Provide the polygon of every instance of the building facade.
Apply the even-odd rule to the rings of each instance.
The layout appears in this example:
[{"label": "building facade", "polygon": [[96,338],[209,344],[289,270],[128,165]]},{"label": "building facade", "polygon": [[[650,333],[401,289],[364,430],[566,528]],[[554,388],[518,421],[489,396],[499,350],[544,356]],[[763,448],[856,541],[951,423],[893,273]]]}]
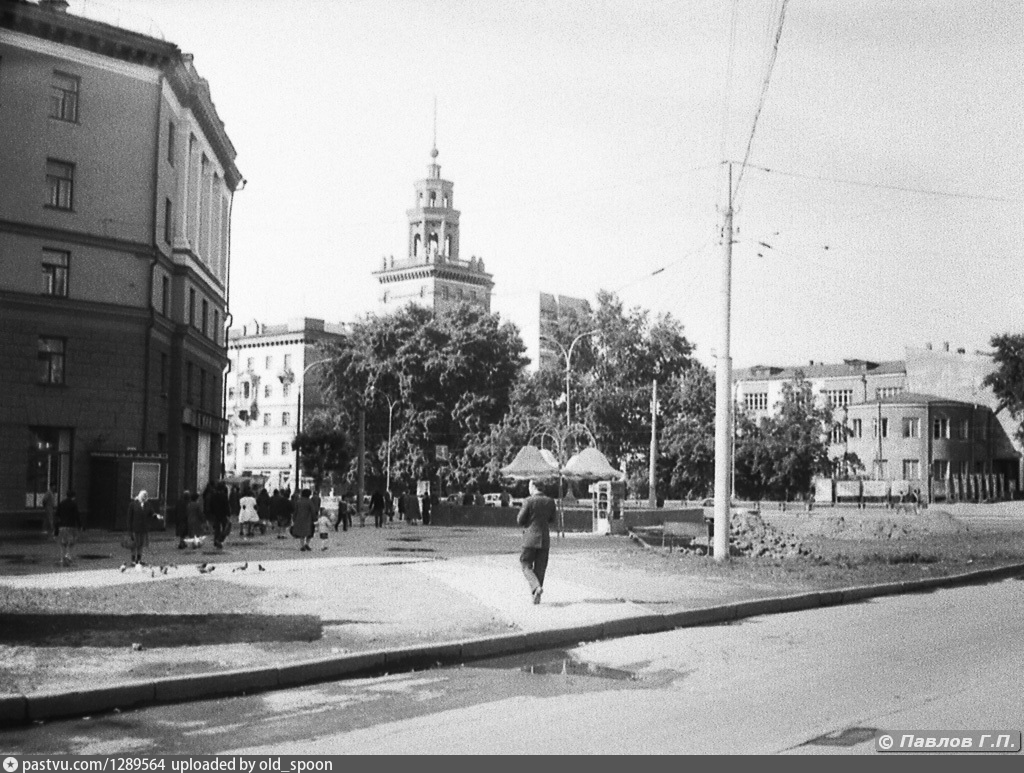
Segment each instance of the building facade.
[{"label": "building facade", "polygon": [[113,519],[93,472],[112,458],[145,458],[131,469],[134,490],[143,479],[157,502],[206,481],[218,471],[223,431],[221,381],[225,366],[230,217],[233,194],[244,182],[234,162],[236,153],[215,110],[207,82],[198,75],[191,58],[169,42],[68,13],[65,1],[0,1],[0,256],[0,375],[4,396],[0,408],[0,520],[37,516],[46,487],[74,488],[92,526],[108,525]]},{"label": "building facade", "polygon": [[541,292],[539,296],[537,350],[536,362],[538,367],[550,367],[564,370],[566,352],[559,348],[557,335],[561,325],[579,319],[589,319],[592,309],[589,302],[584,299],[561,295],[555,295]]},{"label": "building facade", "polygon": [[432,151],[427,178],[417,181],[414,186],[415,198],[413,208],[406,211],[409,223],[406,256],[396,260],[393,255],[384,258],[379,271],[374,272],[380,285],[380,307],[387,314],[411,302],[439,313],[462,303],[481,308],[489,313],[491,306],[491,294],[494,284],[492,276],[486,272],[483,260],[475,255],[464,261],[460,256],[459,211],[454,208],[453,183],[440,177],[436,146]]},{"label": "building facade", "polygon": [[226,381],[226,417],[229,432],[224,447],[224,472],[229,477],[260,477],[269,488],[296,488],[297,455],[291,444],[310,414],[324,407],[324,400],[318,388],[319,375],[314,368],[325,360],[317,348],[321,343],[343,340],[345,326],[312,318],[300,318],[280,324],[265,325],[255,321],[228,332],[230,368]]}]

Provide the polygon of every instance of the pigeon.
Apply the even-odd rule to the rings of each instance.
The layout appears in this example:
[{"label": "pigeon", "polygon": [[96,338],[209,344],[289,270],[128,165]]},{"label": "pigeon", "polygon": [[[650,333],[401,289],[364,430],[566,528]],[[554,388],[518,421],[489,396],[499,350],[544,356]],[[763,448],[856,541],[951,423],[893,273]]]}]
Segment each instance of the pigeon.
[{"label": "pigeon", "polygon": [[151,578],[155,577],[156,573],[156,571],[152,569],[151,570]]},{"label": "pigeon", "polygon": [[161,573],[165,575],[168,573],[168,566],[164,565],[160,567],[160,569]]},{"label": "pigeon", "polygon": [[124,562],[120,567],[120,572],[124,573],[127,569],[127,566]]},{"label": "pigeon", "polygon": [[200,573],[208,573],[213,571],[215,567],[210,566],[205,562],[197,568]]},{"label": "pigeon", "polygon": [[264,566],[260,564],[258,564],[258,567],[259,571],[266,571]]}]

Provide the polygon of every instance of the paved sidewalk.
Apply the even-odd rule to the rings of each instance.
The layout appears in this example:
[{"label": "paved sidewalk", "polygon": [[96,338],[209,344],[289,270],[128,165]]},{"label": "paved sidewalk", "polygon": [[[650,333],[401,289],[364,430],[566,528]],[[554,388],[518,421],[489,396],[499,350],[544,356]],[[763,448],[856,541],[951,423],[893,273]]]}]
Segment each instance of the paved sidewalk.
[{"label": "paved sidewalk", "polygon": [[[0,647],[0,725],[156,703],[291,686],[317,681],[427,667],[531,650],[574,646],[580,642],[725,621],[762,614],[798,610],[1021,572],[1021,567],[959,577],[783,595],[734,587],[720,580],[710,589],[691,577],[655,576],[618,563],[609,538],[578,534],[556,540],[542,604],[533,605],[517,563],[519,533],[512,529],[463,529],[394,525],[386,529],[356,528],[333,539],[330,551],[299,554],[294,542],[269,535],[244,543],[233,536],[225,552],[178,550],[171,535],[156,534],[147,556],[154,563],[141,572],[120,570],[118,535],[87,532],[78,555],[94,555],[70,569],[56,567],[56,546],[39,537],[2,540],[0,558],[15,564],[15,575],[0,561],[0,592],[38,590],[73,599],[76,589],[131,601],[142,594],[186,606],[167,615],[168,621],[216,610],[223,620],[315,621],[319,635],[309,639],[216,640],[199,646],[86,648]],[[49,682],[36,683],[33,671],[45,656],[62,661]],[[224,614],[223,601],[237,598],[247,605]],[[204,562],[215,571],[199,572]]]}]

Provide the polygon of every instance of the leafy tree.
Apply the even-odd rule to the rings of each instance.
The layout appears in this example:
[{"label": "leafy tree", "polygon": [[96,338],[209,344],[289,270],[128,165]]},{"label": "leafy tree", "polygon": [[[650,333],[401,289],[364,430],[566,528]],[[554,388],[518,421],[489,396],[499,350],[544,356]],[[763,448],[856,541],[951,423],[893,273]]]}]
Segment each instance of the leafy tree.
[{"label": "leafy tree", "polygon": [[787,500],[810,492],[813,477],[817,474],[829,474],[831,470],[828,430],[832,425],[832,411],[828,404],[819,405],[809,383],[799,371],[792,380],[783,385],[783,395],[774,415],[766,417],[755,423],[746,411],[738,417],[735,455],[737,495],[750,498],[770,498]]},{"label": "leafy tree", "polygon": [[315,486],[319,489],[328,476],[342,473],[346,470],[352,453],[348,436],[341,425],[341,417],[336,411],[318,410],[310,415],[301,431],[292,442],[292,449],[298,451],[303,472],[314,479]]},{"label": "leafy tree", "polygon": [[1006,409],[1019,424],[1017,431],[1018,440],[1024,443],[1024,334],[1015,334],[1005,333],[993,337],[990,342],[995,351],[993,358],[997,368],[983,379],[982,385],[991,389],[999,401],[1000,409]]},{"label": "leafy tree", "polygon": [[695,363],[677,380],[677,388],[671,390],[668,399],[667,413],[675,418],[665,427],[661,442],[659,465],[659,485],[669,498],[700,499],[711,495],[714,487],[716,394],[715,375],[700,363]]}]

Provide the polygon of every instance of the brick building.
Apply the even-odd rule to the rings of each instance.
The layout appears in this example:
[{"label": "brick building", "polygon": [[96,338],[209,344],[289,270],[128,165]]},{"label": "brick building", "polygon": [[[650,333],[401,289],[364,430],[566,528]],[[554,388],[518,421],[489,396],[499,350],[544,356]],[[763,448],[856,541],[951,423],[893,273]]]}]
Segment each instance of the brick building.
[{"label": "brick building", "polygon": [[[145,485],[158,501],[205,482],[218,473],[223,422],[221,381],[225,366],[230,213],[233,194],[244,182],[234,162],[236,155],[191,56],[164,40],[69,13],[63,0],[1,0],[0,11],[0,264],[0,388],[0,522],[37,518],[45,487],[74,488],[92,526],[114,525],[132,492]],[[123,466],[127,483],[114,487],[124,476],[107,474],[111,463]]]}]

